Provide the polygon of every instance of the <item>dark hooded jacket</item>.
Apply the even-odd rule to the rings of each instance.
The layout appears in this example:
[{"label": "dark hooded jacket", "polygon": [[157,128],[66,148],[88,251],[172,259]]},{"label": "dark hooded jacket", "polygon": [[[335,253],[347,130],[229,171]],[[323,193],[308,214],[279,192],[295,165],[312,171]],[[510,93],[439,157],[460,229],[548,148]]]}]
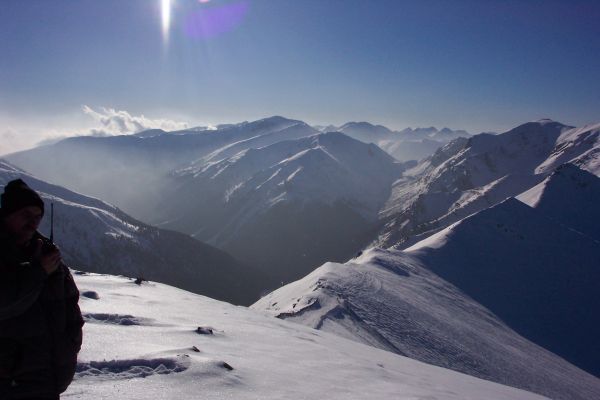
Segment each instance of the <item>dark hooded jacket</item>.
[{"label": "dark hooded jacket", "polygon": [[[74,376],[78,353],[81,347],[83,319],[78,305],[79,293],[69,269],[63,264],[49,277],[40,264],[32,260],[33,246],[23,249],[18,249],[0,227],[0,399],[55,399],[68,387]],[[46,239],[37,233],[32,242],[38,238]]]}]

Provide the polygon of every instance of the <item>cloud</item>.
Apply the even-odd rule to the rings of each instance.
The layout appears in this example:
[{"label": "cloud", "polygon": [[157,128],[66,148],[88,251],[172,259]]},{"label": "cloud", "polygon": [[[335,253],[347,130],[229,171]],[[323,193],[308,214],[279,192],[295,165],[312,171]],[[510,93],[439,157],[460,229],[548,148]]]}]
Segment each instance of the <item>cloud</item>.
[{"label": "cloud", "polygon": [[102,126],[92,129],[89,133],[95,136],[109,136],[114,135],[135,133],[149,129],[161,129],[167,131],[181,130],[189,127],[187,123],[164,119],[152,119],[148,118],[143,115],[135,116],[126,111],[102,107],[97,111],[86,105],[81,108],[85,114],[91,117]]},{"label": "cloud", "polygon": [[55,116],[51,118],[47,116],[30,116],[16,118],[12,115],[6,115],[0,109],[0,158],[4,155],[42,145],[50,145],[70,137],[79,136],[111,136],[135,133],[149,129],[159,129],[170,131],[189,129],[188,123],[166,119],[151,119],[143,115],[135,116],[126,111],[117,110],[112,108],[99,108],[95,109],[84,104],[80,109],[61,116]]},{"label": "cloud", "polygon": [[15,140],[17,137],[15,132],[9,129],[0,133],[0,155],[2,155],[8,153],[12,150],[12,145]]}]

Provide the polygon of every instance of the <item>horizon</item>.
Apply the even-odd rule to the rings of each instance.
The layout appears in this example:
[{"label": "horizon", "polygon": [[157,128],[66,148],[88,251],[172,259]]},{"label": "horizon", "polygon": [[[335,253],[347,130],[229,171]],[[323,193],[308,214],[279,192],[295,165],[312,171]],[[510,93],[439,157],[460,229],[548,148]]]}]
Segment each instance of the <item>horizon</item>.
[{"label": "horizon", "polygon": [[277,114],[314,125],[340,125],[352,121],[363,121],[397,130],[412,127],[447,127],[471,132],[503,132],[523,123],[548,118],[579,127],[598,122],[597,111],[600,107],[600,42],[589,39],[599,35],[600,3],[588,1],[481,2],[466,0],[450,4],[436,0],[415,3],[404,1],[361,2],[264,2],[253,0],[158,0],[51,2],[33,0],[0,3],[0,33],[11,40],[0,40],[0,155],[29,148],[42,141],[77,135],[130,133],[148,128],[175,129],[259,120]]},{"label": "horizon", "polygon": [[[191,132],[199,128],[205,128],[206,131],[216,131],[230,125],[239,125],[261,121],[276,118],[281,118],[289,120],[302,122],[315,129],[319,130],[324,127],[333,126],[337,129],[349,124],[368,124],[375,127],[381,126],[388,129],[394,133],[399,133],[404,130],[433,129],[439,132],[446,129],[456,132],[463,131],[472,136],[480,134],[492,134],[497,135],[505,133],[517,127],[525,124],[546,121],[556,122],[562,125],[569,127],[571,125],[549,118],[545,118],[530,121],[526,121],[504,132],[495,132],[491,131],[479,132],[471,132],[465,129],[445,126],[420,126],[406,127],[399,129],[394,129],[387,126],[369,121],[348,121],[342,124],[336,126],[332,124],[323,125],[313,124],[300,120],[279,115],[270,116],[250,121],[246,120],[238,122],[225,122],[214,125],[192,125],[181,128],[171,129],[165,129],[166,127],[161,127],[147,126],[140,129],[134,129],[117,133],[93,129],[87,132],[76,133],[52,138],[52,137],[43,139],[27,147],[8,152],[0,152],[0,158],[25,151],[31,150],[37,147],[54,144],[66,139],[76,137],[100,137],[123,136],[133,135],[147,131],[160,130],[166,133],[183,132],[187,131]],[[135,125],[135,122],[118,120],[117,124],[124,124],[130,126]],[[592,123],[583,126],[591,126],[597,124]],[[113,124],[112,120],[104,126]],[[329,131],[322,131],[318,133],[324,133]],[[140,117],[132,117],[133,120]],[[582,128],[578,127],[574,126],[571,128]]]}]

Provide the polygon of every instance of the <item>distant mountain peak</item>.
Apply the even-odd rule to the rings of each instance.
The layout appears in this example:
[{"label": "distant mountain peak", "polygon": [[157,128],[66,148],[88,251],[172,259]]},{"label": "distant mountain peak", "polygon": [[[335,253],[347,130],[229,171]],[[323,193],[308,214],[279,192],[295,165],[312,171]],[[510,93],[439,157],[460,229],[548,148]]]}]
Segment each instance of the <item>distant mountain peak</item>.
[{"label": "distant mountain peak", "polygon": [[343,125],[338,130],[343,131],[349,129],[361,129],[374,130],[378,130],[382,131],[386,133],[391,133],[390,129],[382,125],[375,125],[371,123],[365,121],[362,121],[358,122],[349,122]]},{"label": "distant mountain peak", "polygon": [[553,120],[549,118],[543,118],[536,121],[534,121],[541,124],[554,123],[560,123],[560,122]]},{"label": "distant mountain peak", "polygon": [[354,126],[373,127],[376,126],[366,121],[350,121],[352,122],[348,122],[342,125],[342,129],[343,127]]},{"label": "distant mountain peak", "polygon": [[572,126],[566,125],[554,120],[548,119],[539,119],[541,120],[527,122],[516,127],[509,131],[510,132],[514,131],[527,130],[533,131],[536,126],[545,129],[549,129],[554,130],[559,132],[564,130],[573,128]]}]

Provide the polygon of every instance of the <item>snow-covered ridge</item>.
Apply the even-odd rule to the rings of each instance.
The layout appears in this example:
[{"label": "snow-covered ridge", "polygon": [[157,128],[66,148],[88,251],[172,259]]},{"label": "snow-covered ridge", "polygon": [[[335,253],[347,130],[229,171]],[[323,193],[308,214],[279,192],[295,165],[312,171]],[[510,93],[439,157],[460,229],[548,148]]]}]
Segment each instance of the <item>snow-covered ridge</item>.
[{"label": "snow-covered ridge", "polygon": [[550,157],[539,166],[536,170],[537,173],[548,173],[562,164],[568,162],[572,162],[581,168],[588,171],[593,174],[600,175],[600,164],[597,156],[600,146],[600,123],[577,128],[573,128],[562,133],[558,139]]},{"label": "snow-covered ridge", "polygon": [[402,252],[379,249],[372,249],[345,264],[327,263],[300,280],[287,285],[262,298],[252,308],[266,311],[271,315],[390,351],[432,364],[455,370],[485,379],[540,393],[555,399],[588,399],[600,395],[600,381],[557,356],[518,335],[488,310],[430,271],[419,258]]},{"label": "snow-covered ridge", "polygon": [[596,375],[600,373],[598,361],[599,346],[596,338],[600,335],[600,293],[597,289],[600,271],[597,267],[600,256],[600,242],[552,219],[540,209],[534,209],[512,198],[462,220],[408,248],[406,252],[416,257],[430,270],[459,288],[473,299],[489,309],[514,330],[535,343],[551,351],[577,366]]},{"label": "snow-covered ridge", "polygon": [[412,400],[416,398],[514,400],[542,400],[541,396],[436,367],[305,327],[268,317],[242,307],[236,307],[161,284],[145,283],[139,286],[124,278],[89,274],[84,275],[74,274],[81,293],[93,293],[97,299],[82,296],[80,303],[85,318],[84,337],[76,378],[63,397],[85,399],[112,398],[138,400],[162,398],[187,400],[232,398],[246,400],[329,398],[343,400],[382,399]]},{"label": "snow-covered ridge", "polygon": [[392,193],[381,213],[381,218],[388,221],[376,244],[387,247],[411,242],[411,238],[443,227],[473,213],[495,204],[509,197],[517,195],[542,181],[551,170],[541,174],[539,168],[552,154],[560,137],[572,128],[549,119],[524,124],[500,135],[482,134],[466,139],[460,138],[448,144],[407,172],[404,179],[397,181],[392,188]]},{"label": "snow-covered ridge", "polygon": [[331,204],[339,199],[346,200],[360,206],[357,211],[373,216],[387,196],[387,187],[401,172],[401,166],[376,146],[363,144],[340,133],[331,132],[299,139],[282,141],[262,148],[251,148],[219,162],[207,164],[201,171],[194,169],[181,171],[179,175],[185,177],[191,174],[195,180],[203,181],[205,190],[214,190],[209,186],[222,184],[228,187],[217,190],[221,193],[226,193],[225,201],[235,201],[234,197],[252,192],[264,192],[265,199],[256,203],[268,206],[278,201],[313,201]]}]

